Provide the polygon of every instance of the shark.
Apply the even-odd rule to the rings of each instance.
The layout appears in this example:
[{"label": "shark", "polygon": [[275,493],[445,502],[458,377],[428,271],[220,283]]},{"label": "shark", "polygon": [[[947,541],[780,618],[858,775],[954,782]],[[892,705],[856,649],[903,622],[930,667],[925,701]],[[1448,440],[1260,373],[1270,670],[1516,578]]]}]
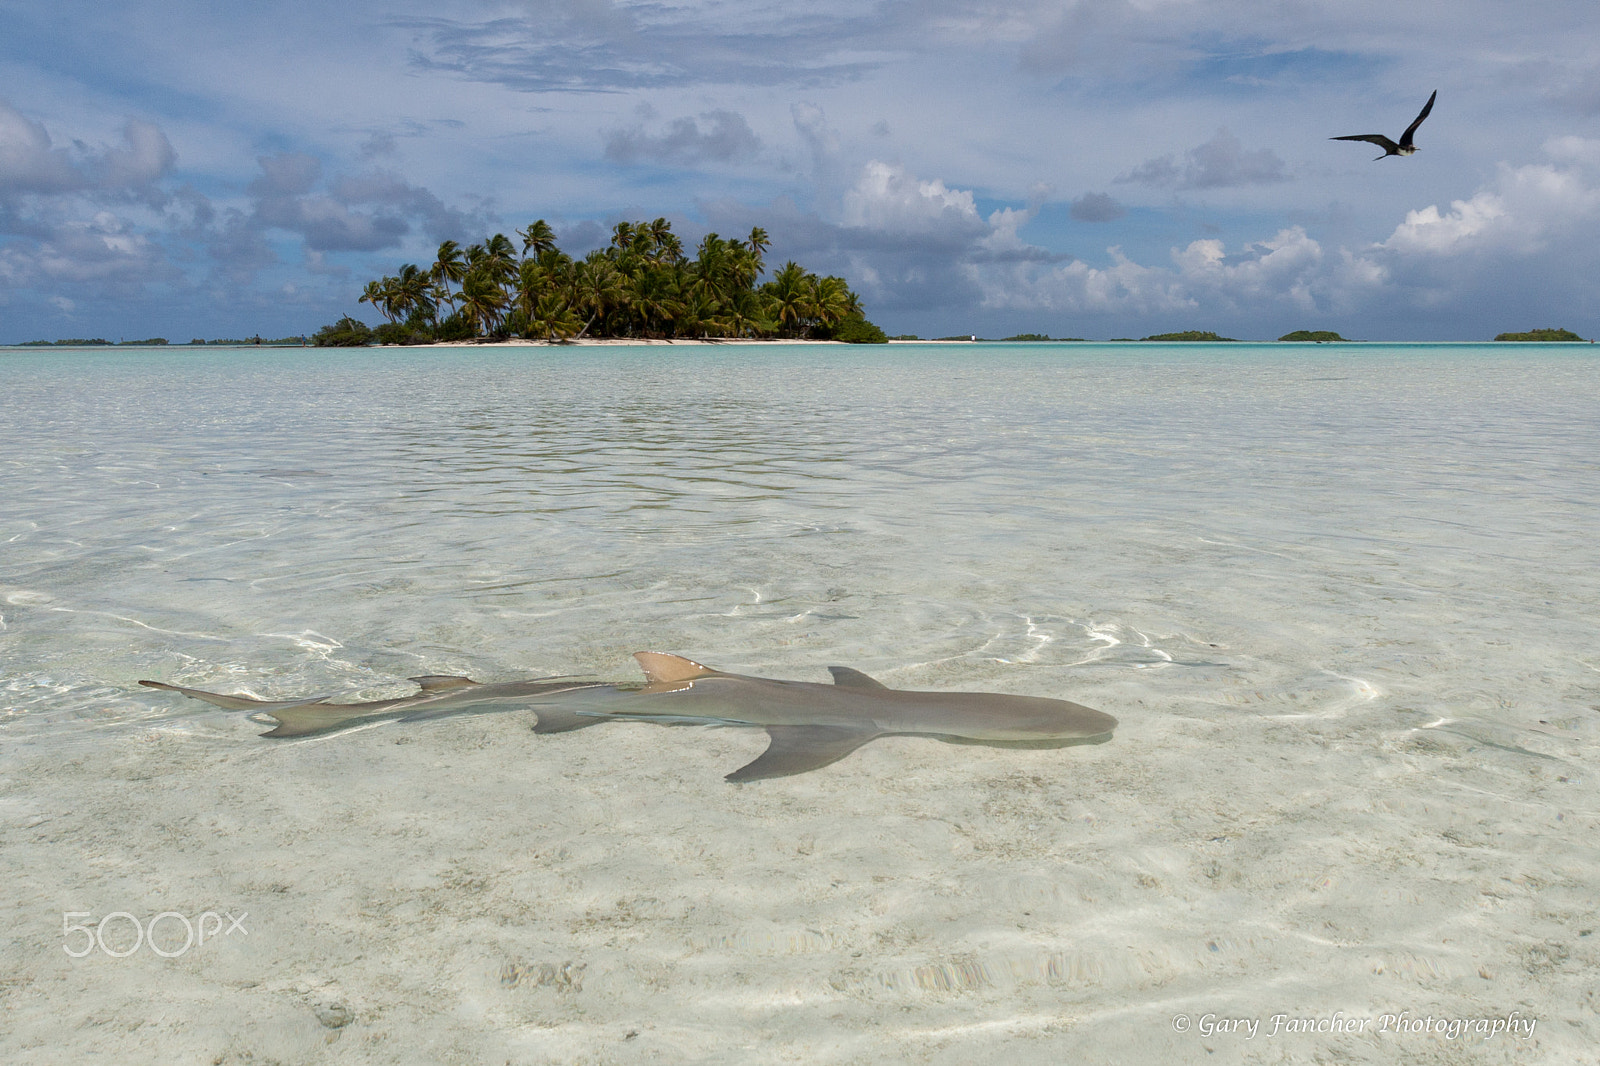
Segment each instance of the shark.
[{"label": "shark", "polygon": [[434,675],[412,678],[421,691],[412,696],[343,705],[322,697],[283,701],[265,701],[148,681],[139,684],[178,693],[230,709],[251,710],[277,723],[264,737],[285,738],[325,734],[380,720],[412,721],[522,707],[536,713],[535,734],[566,732],[610,721],[643,721],[666,725],[684,724],[764,728],[770,740],[763,754],[724,777],[734,784],[797,775],[831,765],[877,737],[896,735],[925,736],[952,743],[1025,748],[1049,748],[1109,741],[1119,722],[1110,715],[1066,700],[1003,694],[892,689],[861,671],[841,666],[828,667],[833,683],[781,680],[725,672],[672,653],[638,652],[633,655],[645,673],[644,684],[619,684],[560,677],[484,685],[463,676]]}]

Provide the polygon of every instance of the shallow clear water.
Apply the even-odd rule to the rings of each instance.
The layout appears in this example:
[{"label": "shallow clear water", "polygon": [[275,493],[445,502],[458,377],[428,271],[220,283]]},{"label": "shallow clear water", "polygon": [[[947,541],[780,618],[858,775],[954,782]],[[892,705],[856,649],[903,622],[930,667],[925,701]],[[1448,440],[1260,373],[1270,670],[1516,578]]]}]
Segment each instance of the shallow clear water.
[{"label": "shallow clear water", "polygon": [[185,713],[128,685],[143,675],[196,682],[235,675],[277,694],[384,683],[419,672],[631,672],[628,650],[654,646],[760,670],[803,672],[837,661],[929,682],[977,676],[1042,693],[1128,686],[1151,701],[1241,699],[1340,714],[1378,694],[1422,712],[1501,723],[1562,712],[1593,690],[1600,568],[1600,362],[1587,351],[1465,348],[893,346],[886,350],[740,347],[5,354],[0,360],[7,429],[0,567],[8,729]]},{"label": "shallow clear water", "polygon": [[[923,782],[919,810],[992,841],[1018,832],[1009,865],[970,873],[968,889],[1018,915],[1061,907],[1062,838],[1095,823],[1096,787],[1171,824],[1217,805],[1218,837],[1166,841],[1183,862],[1155,863],[1153,837],[1131,822],[1109,839],[1096,877],[1177,884],[1176,897],[1222,886],[1201,851],[1251,817],[1251,805],[1321,780],[1320,800],[1283,816],[1285,833],[1403,850],[1428,794],[1491,804],[1470,830],[1496,842],[1567,812],[1556,838],[1505,859],[1523,875],[1582,882],[1597,874],[1588,772],[1600,698],[1600,356],[1575,347],[896,345],[872,348],[734,346],[361,350],[0,352],[0,759],[17,810],[31,811],[28,769],[143,734],[251,758],[265,743],[240,716],[138,688],[140,677],[278,698],[331,692],[353,700],[407,691],[406,676],[437,672],[497,681],[553,673],[631,678],[635,649],[674,651],[737,672],[823,681],[827,664],[851,664],[896,687],[999,691],[1067,698],[1117,715],[1123,726],[1104,748],[1021,753],[883,741],[802,780],[808,839],[867,817],[843,792],[865,778]],[[839,953],[826,987],[987,992],[973,1026],[1011,1017],[1016,986],[1056,988],[1085,966],[1131,1003],[1160,1004],[1143,935],[1195,904],[1155,900],[1101,915],[1144,963],[1074,953],[1048,937],[1005,948],[931,934],[872,969],[840,934],[796,927],[773,909],[757,925],[677,936],[686,952],[753,952],[755,974],[786,974],[785,953]],[[581,771],[647,805],[660,787],[733,790],[718,779],[743,761],[723,733],[635,728],[582,753]],[[1056,786],[1053,851],[1026,858],[1039,815],[1010,773],[1045,774]],[[1339,863],[1268,875],[1265,854],[1239,866],[1251,892],[1315,883]],[[730,849],[743,831],[725,810],[698,847]],[[1238,993],[1242,1010],[1283,971],[1275,962]],[[327,788],[338,767],[305,766],[295,787]],[[1385,801],[1364,791],[1392,775],[1408,783]],[[750,817],[781,837],[785,813],[764,808]],[[1388,883],[1398,900],[1428,876],[1421,870]],[[543,747],[553,772],[576,749]],[[417,726],[412,742],[433,744],[444,734]]]}]

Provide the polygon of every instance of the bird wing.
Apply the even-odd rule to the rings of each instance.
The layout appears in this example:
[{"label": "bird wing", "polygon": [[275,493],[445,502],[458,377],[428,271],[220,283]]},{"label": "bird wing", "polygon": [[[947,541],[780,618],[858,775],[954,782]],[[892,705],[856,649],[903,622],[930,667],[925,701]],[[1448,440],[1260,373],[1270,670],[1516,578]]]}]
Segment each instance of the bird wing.
[{"label": "bird wing", "polygon": [[1417,129],[1430,113],[1437,95],[1437,89],[1431,95],[1425,106],[1410,126],[1405,130],[1399,142],[1401,146],[1411,145],[1413,136]]},{"label": "bird wing", "polygon": [[1329,138],[1331,139],[1369,142],[1384,148],[1386,152],[1392,153],[1399,146],[1387,137],[1380,134],[1368,134],[1366,135],[1352,135]]}]

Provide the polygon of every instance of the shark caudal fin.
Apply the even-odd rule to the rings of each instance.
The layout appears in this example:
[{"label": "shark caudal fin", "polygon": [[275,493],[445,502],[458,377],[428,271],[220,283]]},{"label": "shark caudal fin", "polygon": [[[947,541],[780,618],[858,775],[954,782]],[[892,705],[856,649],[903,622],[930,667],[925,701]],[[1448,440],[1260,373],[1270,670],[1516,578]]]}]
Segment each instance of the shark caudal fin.
[{"label": "shark caudal fin", "polygon": [[140,685],[157,689],[174,692],[228,709],[239,710],[267,711],[274,708],[288,707],[320,702],[328,697],[317,697],[285,701],[268,701],[245,697],[229,695],[188,688],[150,680],[139,680]]},{"label": "shark caudal fin", "polygon": [[141,679],[140,685],[179,693],[226,709],[254,711],[269,716],[279,723],[275,729],[260,735],[272,737],[291,737],[331,731],[360,719],[362,715],[352,715],[349,707],[324,704],[325,697],[286,701],[267,701],[215,693]]}]

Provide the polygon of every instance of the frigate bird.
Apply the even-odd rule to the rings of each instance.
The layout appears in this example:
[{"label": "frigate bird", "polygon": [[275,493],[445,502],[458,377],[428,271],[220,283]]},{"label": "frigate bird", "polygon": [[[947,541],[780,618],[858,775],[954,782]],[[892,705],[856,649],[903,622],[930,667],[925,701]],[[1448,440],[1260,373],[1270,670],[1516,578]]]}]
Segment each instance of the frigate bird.
[{"label": "frigate bird", "polygon": [[1330,138],[1338,140],[1365,141],[1384,148],[1384,155],[1375,158],[1380,159],[1390,156],[1410,156],[1418,150],[1413,143],[1413,136],[1418,128],[1431,112],[1437,94],[1435,90],[1420,113],[1401,136],[1398,143],[1381,134],[1350,135]]}]

